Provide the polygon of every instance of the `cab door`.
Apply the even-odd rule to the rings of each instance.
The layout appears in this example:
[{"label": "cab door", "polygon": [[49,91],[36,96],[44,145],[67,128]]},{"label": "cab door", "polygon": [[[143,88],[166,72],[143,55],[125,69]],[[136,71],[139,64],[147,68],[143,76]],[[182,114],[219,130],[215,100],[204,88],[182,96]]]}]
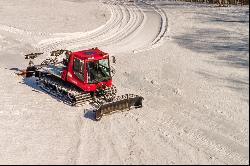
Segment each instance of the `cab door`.
[{"label": "cab door", "polygon": [[75,79],[79,79],[79,81],[84,82],[84,62],[77,58],[74,58],[73,65],[73,70],[74,76],[77,78]]},{"label": "cab door", "polygon": [[72,83],[76,85],[80,88],[82,88],[83,85],[85,81],[84,72],[84,63],[85,65],[84,61],[81,60],[75,57],[74,56],[72,67],[72,72],[68,73],[68,80]]}]

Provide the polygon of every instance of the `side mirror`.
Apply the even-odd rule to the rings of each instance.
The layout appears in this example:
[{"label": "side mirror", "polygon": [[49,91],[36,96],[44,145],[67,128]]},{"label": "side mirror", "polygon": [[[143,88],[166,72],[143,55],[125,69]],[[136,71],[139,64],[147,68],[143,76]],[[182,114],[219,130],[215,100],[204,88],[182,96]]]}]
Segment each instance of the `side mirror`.
[{"label": "side mirror", "polygon": [[114,67],[111,66],[111,72],[110,70],[111,74],[111,78],[112,77],[115,75],[116,71],[114,68]]},{"label": "side mirror", "polygon": [[115,56],[111,56],[112,62],[112,63],[116,64],[116,60]]}]

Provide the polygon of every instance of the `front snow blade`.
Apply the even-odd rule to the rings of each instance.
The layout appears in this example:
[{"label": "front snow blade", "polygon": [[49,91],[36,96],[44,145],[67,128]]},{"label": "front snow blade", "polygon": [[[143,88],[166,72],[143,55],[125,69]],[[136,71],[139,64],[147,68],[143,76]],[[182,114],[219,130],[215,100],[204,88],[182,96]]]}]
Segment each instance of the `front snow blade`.
[{"label": "front snow blade", "polygon": [[142,106],[142,100],[144,99],[143,97],[131,94],[125,94],[127,95],[118,96],[114,101],[102,104],[95,112],[95,118],[97,121],[101,119],[103,115],[113,114],[111,113],[122,111],[129,110],[132,108],[141,108]]}]

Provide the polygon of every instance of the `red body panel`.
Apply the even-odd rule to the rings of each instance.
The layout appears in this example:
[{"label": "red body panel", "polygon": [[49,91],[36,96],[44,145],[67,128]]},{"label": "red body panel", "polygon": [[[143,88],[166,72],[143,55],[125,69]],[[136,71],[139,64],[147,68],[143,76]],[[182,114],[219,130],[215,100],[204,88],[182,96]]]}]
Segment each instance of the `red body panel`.
[{"label": "red body panel", "polygon": [[[87,62],[108,58],[109,56],[108,54],[103,52],[97,48],[93,48],[93,49],[86,50],[75,52],[71,52],[73,53],[69,54],[69,60],[68,67],[63,69],[63,71],[61,77],[64,81],[67,81],[75,85],[85,91],[96,91],[98,87],[105,86],[106,86],[110,87],[112,84],[112,79],[106,81],[100,82],[93,84],[88,83],[87,78],[87,67],[86,62]],[[73,64],[74,58],[77,58],[83,61],[84,63],[84,81],[81,80],[74,74],[73,69]]]},{"label": "red body panel", "polygon": [[103,52],[97,48],[91,48],[93,49],[79,51],[71,53],[75,55],[74,56],[80,59],[85,61],[86,59],[86,61],[97,60],[104,59],[102,58],[108,57],[108,54],[104,52]]}]

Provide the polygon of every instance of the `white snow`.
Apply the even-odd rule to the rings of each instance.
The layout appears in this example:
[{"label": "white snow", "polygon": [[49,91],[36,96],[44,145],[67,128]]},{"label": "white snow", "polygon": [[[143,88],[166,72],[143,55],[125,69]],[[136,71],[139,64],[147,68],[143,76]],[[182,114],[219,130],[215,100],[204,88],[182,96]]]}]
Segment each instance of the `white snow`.
[{"label": "white snow", "polygon": [[[249,164],[249,35],[249,7],[242,7],[216,8],[211,5],[186,3],[163,0],[155,1],[137,1],[133,2],[113,0],[92,1],[82,0],[0,0],[0,137],[0,164]],[[46,52],[37,61],[46,58],[51,50],[62,49],[80,50],[94,47],[98,47],[111,55],[116,56],[117,62],[114,66],[116,70],[116,74],[113,79],[119,94],[130,93],[141,95],[145,98],[143,102],[143,108],[103,117],[99,122],[93,121],[89,105],[81,107],[71,107],[55,98],[41,91],[35,84],[33,79],[24,79],[16,75],[17,70],[26,68],[28,62],[24,59],[24,55],[33,52]]]}]

